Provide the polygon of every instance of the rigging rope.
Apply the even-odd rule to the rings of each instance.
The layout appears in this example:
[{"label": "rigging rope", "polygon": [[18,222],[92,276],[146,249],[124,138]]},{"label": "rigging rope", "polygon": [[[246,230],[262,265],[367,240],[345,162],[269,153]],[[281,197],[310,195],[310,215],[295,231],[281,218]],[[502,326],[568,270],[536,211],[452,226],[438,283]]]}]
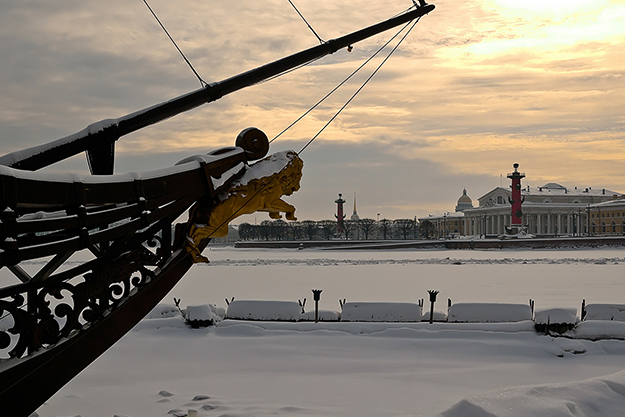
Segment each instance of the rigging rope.
[{"label": "rigging rope", "polygon": [[[323,58],[319,57],[312,60],[302,64],[296,67],[261,81],[255,84],[262,84],[273,80],[289,73],[295,71],[316,61]],[[410,22],[408,22],[405,27],[392,37],[385,45],[381,47],[379,51],[375,53],[376,54],[366,61],[368,62],[383,49],[394,39],[399,35],[404,28],[410,24]],[[411,6],[403,11],[396,14],[391,18],[393,18],[405,13],[410,10],[416,6]],[[287,130],[287,128],[271,140],[270,143]],[[325,96],[321,101],[325,100]],[[331,95],[333,91],[328,95]],[[297,123],[298,119],[295,123]]]},{"label": "rigging rope", "polygon": [[273,76],[255,83],[255,85],[262,84],[273,80],[289,73],[295,71],[312,63],[323,58],[324,57],[319,57],[312,59],[309,61],[299,65],[295,67]]},{"label": "rigging rope", "polygon": [[[351,97],[308,143],[297,153],[299,155],[316,139],[347,106],[375,75],[388,60],[414,28],[421,18],[419,16],[414,22],[409,22],[404,26],[380,49],[344,81],[339,86],[334,89],[325,97],[320,101],[323,101],[339,87],[342,85],[385,47],[403,31],[410,25],[412,25],[384,59],[372,73]],[[264,190],[265,186],[261,186],[255,193],[255,194],[242,205],[224,221],[215,230],[219,229],[236,217],[239,212],[248,205],[250,201]],[[286,129],[273,139],[274,140],[300,120],[313,109],[311,109],[293,123]],[[212,234],[206,238],[211,238]],[[317,106],[318,102],[313,108]]]},{"label": "rigging rope", "polygon": [[409,22],[402,28],[382,46],[370,57],[347,77],[340,83],[309,109],[273,138],[269,143],[271,143],[287,131],[301,120],[307,115],[335,92],[357,73],[373,59],[397,37],[411,22]]},{"label": "rigging rope", "polygon": [[148,0],[143,0],[146,6],[152,14],[163,30],[178,51],[184,60],[198,79],[202,87],[207,87],[208,83],[204,81],[198,73],[174,40],[156,14],[150,6],[147,1]]},{"label": "rigging rope", "polygon": [[[321,129],[316,135],[312,137],[309,141],[298,153],[298,156],[322,133],[336,118],[362,90],[388,60],[401,44],[414,28],[421,18],[417,18],[412,24],[412,25],[383,61],[379,65],[350,98]],[[403,30],[404,28],[400,29]]]},{"label": "rigging rope", "polygon": [[297,8],[291,0],[288,0],[288,1],[308,27],[317,38],[319,41],[319,42],[323,44],[325,42],[316,32],[304,17]]}]

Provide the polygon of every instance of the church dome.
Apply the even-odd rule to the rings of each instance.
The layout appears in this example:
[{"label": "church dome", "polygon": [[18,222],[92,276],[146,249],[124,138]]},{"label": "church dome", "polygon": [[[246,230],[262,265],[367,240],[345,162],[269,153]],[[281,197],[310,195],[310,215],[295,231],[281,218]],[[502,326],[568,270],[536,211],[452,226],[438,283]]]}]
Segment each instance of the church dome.
[{"label": "church dome", "polygon": [[474,207],[473,206],[472,200],[467,194],[466,189],[463,189],[463,193],[461,197],[458,200],[457,205],[455,210],[456,212],[465,210],[465,209]]}]

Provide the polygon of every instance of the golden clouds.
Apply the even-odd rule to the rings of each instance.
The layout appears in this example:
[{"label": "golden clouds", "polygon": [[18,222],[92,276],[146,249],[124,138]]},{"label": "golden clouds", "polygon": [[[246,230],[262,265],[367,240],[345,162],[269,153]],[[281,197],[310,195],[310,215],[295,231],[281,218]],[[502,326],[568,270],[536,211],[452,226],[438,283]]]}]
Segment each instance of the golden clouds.
[{"label": "golden clouds", "polygon": [[[490,187],[499,183],[499,171],[518,161],[532,179],[583,181],[622,191],[625,187],[620,172],[623,160],[625,121],[625,6],[624,0],[562,1],[474,0],[432,0],[437,9],[423,18],[401,47],[369,84],[304,154],[318,161],[307,165],[303,194],[322,202],[329,183],[347,187],[370,172],[385,190],[373,190],[398,211],[388,217],[411,217],[416,206],[431,207],[437,202],[422,200],[439,188],[471,189],[470,179]],[[143,5],[114,0],[103,4],[70,0],[63,2],[13,2],[0,13],[0,54],[8,58],[0,64],[0,145],[5,153],[65,136],[97,120],[124,115],[196,89],[200,85]],[[117,141],[119,160],[131,154],[136,162],[169,153],[185,156],[232,144],[236,136],[244,127],[257,126],[272,138],[331,90],[395,33],[391,31],[356,45],[352,53],[342,51],[265,84],[256,85]],[[151,4],[203,78],[209,82],[218,81],[316,44],[316,39],[290,6],[282,0],[178,1],[155,0]],[[345,0],[321,0],[297,5],[319,34],[326,40],[383,20],[410,6],[411,1],[395,0],[357,3]],[[378,56],[365,70],[271,146],[274,151],[288,146],[299,150],[342,106],[381,60]],[[412,178],[432,176],[417,186],[413,197],[392,188],[404,174]],[[336,156],[340,148],[342,159],[323,171],[317,167]],[[363,163],[353,163],[356,151]]]}]

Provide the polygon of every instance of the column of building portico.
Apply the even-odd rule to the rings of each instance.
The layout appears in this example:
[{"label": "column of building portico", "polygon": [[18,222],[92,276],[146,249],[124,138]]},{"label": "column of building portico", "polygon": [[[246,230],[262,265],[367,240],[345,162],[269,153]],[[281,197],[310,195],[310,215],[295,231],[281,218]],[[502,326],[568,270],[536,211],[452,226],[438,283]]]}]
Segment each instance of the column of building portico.
[{"label": "column of building portico", "polygon": [[559,234],[561,233],[560,216],[559,214],[554,214],[553,217],[553,234]]},{"label": "column of building portico", "polygon": [[537,214],[537,234],[542,234],[542,216],[541,214]]},{"label": "column of building portico", "polygon": [[552,218],[551,214],[548,213],[546,216],[547,224],[547,228],[546,233],[549,234],[547,235],[552,234]]},{"label": "column of building portico", "polygon": [[538,234],[540,231],[539,227],[540,223],[540,215],[536,214],[535,216],[534,214],[534,229],[533,229],[535,234]]},{"label": "column of building portico", "polygon": [[557,222],[555,232],[556,233],[561,235],[562,234],[565,232],[563,225],[562,219],[562,215],[563,214],[559,213],[557,215]]}]

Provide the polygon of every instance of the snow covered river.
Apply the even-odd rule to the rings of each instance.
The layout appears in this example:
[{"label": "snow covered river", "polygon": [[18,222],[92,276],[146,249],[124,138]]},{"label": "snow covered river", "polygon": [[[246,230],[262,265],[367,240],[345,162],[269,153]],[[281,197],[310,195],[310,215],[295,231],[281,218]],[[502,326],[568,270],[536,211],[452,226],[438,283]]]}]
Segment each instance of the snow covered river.
[{"label": "snow covered river", "polygon": [[[297,416],[394,416],[497,417],[623,416],[625,400],[625,358],[625,340],[596,341],[555,338],[534,333],[531,322],[499,324],[397,323],[290,323],[224,321],[213,327],[194,330],[186,327],[179,316],[166,317],[155,314],[143,320],[137,327],[38,410],[40,417],[81,416]],[[413,302],[426,297],[428,288],[440,291],[437,309],[445,310],[448,297],[455,303],[495,302],[525,303],[534,298],[537,308],[562,307],[580,309],[581,302],[625,304],[625,250],[614,249],[539,251],[407,251],[239,250],[219,246],[205,251],[212,264],[195,266],[162,303],[173,304],[173,297],[182,299],[181,306],[213,303],[226,308],[225,298],[241,300],[294,300],[308,298],[307,310],[312,308],[312,288],[322,289],[320,309],[339,310],[338,300],[359,301]]]}]

